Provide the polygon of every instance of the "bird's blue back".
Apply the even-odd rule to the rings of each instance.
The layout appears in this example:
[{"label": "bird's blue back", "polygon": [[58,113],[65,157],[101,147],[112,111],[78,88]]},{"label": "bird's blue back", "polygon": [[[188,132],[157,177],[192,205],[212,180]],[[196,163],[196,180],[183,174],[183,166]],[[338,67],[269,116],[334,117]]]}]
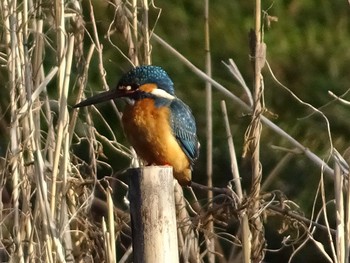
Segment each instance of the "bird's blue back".
[{"label": "bird's blue back", "polygon": [[169,106],[171,114],[170,119],[172,129],[174,135],[182,148],[189,159],[192,166],[198,157],[199,153],[199,145],[198,140],[196,134],[196,125],[194,117],[191,112],[190,108],[184,103],[178,99],[174,99]]}]

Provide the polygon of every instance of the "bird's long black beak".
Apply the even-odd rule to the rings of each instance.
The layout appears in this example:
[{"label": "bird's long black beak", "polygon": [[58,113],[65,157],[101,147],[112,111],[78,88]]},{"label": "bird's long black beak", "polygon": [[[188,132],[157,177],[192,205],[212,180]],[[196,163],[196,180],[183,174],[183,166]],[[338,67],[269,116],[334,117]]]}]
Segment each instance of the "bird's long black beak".
[{"label": "bird's long black beak", "polygon": [[94,104],[96,104],[120,97],[122,95],[120,94],[119,94],[117,90],[113,89],[98,94],[88,98],[85,100],[73,106],[73,108],[83,107],[88,106]]}]

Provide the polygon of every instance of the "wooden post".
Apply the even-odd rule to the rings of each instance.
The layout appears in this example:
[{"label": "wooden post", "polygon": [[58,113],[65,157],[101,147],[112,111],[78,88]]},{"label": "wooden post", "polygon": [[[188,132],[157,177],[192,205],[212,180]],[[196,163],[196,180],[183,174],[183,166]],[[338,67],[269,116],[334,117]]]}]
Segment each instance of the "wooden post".
[{"label": "wooden post", "polygon": [[129,196],[132,227],[133,249],[133,262],[138,263],[179,263],[177,234],[176,215],[174,197],[174,181],[172,167],[148,166],[129,170],[130,182]]}]

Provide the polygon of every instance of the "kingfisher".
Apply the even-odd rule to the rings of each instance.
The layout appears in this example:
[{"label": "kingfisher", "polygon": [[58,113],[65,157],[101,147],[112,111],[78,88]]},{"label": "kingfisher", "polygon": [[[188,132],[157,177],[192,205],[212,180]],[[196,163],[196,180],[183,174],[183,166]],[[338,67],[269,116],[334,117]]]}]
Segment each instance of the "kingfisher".
[{"label": "kingfisher", "polygon": [[118,83],[116,88],[100,93],[85,100],[75,105],[74,108],[86,106],[118,98],[122,98],[127,102],[122,117],[122,121],[124,132],[131,145],[133,146],[138,156],[148,165],[169,165],[173,167],[173,173],[175,177],[181,185],[190,185],[193,166],[199,154],[199,144],[196,132],[196,126],[195,119],[189,107],[175,95],[174,84],[166,72],[161,67],[152,65],[144,65],[133,68],[122,77]]}]

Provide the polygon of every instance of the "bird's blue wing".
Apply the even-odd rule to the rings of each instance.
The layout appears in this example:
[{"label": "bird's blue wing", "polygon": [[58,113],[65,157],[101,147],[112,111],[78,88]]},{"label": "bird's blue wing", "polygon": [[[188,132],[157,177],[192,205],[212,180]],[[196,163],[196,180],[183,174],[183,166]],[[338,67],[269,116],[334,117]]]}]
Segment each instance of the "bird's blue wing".
[{"label": "bird's blue wing", "polygon": [[171,117],[170,115],[172,129],[175,136],[180,145],[191,162],[191,165],[193,165],[195,160],[198,158],[199,152],[199,144],[196,133],[196,125],[194,117],[189,107],[184,103],[180,100],[176,98],[176,99],[172,100],[170,105]]}]

